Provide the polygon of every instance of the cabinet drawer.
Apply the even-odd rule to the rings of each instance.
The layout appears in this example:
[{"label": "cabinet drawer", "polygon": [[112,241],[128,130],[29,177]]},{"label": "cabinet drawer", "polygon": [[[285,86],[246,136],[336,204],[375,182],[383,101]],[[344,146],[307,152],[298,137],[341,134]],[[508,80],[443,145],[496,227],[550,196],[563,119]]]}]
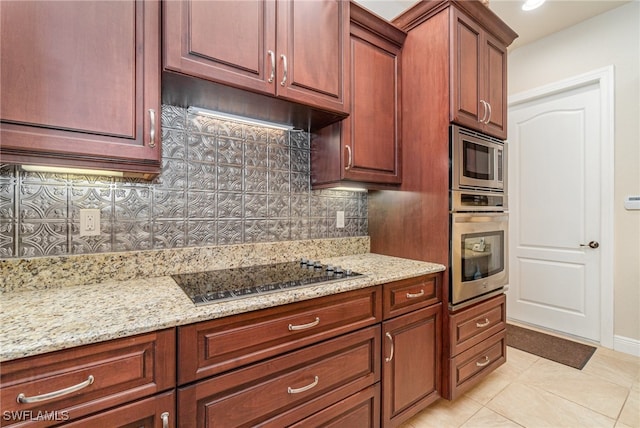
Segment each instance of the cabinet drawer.
[{"label": "cabinet drawer", "polygon": [[178,369],[178,380],[181,384],[216,374],[270,357],[379,322],[381,318],[381,293],[379,286],[364,289],[282,306],[201,323],[180,327],[178,331],[180,362]]},{"label": "cabinet drawer", "polygon": [[163,394],[120,406],[114,409],[90,416],[69,424],[64,427],[71,428],[102,427],[136,428],[175,427],[175,391],[171,391]]},{"label": "cabinet drawer", "polygon": [[337,428],[380,428],[380,384],[377,383],[319,412],[297,423],[290,426],[290,428],[305,428],[314,427]]},{"label": "cabinet drawer", "polygon": [[506,330],[502,330],[482,343],[460,354],[453,358],[450,367],[450,371],[452,390],[452,400],[475,385],[483,378],[506,361]]},{"label": "cabinet drawer", "polygon": [[[82,416],[171,388],[175,386],[175,329],[168,330],[100,343],[2,363],[1,386],[3,410],[11,414],[36,415],[40,412],[55,413],[66,420],[74,420]],[[60,421],[35,421],[28,426],[50,426]],[[4,426],[19,422],[20,415],[13,421],[3,417],[0,423]],[[18,397],[32,398],[36,402],[18,403]]]},{"label": "cabinet drawer", "polygon": [[450,356],[454,356],[480,343],[487,338],[506,328],[506,296],[503,294],[465,310],[451,315],[450,320],[451,325],[450,332]]},{"label": "cabinet drawer", "polygon": [[380,377],[380,330],[378,326],[373,326],[334,339],[217,376],[180,389],[178,393],[178,417],[182,427],[236,427],[263,424],[276,427],[296,422],[321,410],[379,381]]},{"label": "cabinet drawer", "polygon": [[441,284],[442,273],[437,273],[403,280],[385,284],[383,290],[383,317],[386,319],[432,305],[441,301]]}]

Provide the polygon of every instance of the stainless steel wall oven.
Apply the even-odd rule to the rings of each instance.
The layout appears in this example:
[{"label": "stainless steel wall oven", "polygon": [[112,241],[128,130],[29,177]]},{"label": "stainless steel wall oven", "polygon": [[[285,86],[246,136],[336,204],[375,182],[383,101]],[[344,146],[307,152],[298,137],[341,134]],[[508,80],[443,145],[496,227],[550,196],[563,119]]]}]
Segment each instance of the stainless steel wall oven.
[{"label": "stainless steel wall oven", "polygon": [[451,128],[450,227],[450,309],[456,310],[504,292],[504,288],[508,283],[508,208],[506,190],[506,153],[504,142],[452,124]]}]

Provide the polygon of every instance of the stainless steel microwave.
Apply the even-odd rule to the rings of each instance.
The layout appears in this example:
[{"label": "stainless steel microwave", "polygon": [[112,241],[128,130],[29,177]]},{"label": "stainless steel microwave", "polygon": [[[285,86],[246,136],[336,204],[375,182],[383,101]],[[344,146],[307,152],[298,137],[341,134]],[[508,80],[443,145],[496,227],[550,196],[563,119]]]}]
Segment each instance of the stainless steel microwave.
[{"label": "stainless steel microwave", "polygon": [[466,190],[471,189],[487,191],[505,192],[506,170],[506,148],[503,141],[456,125],[451,125],[451,190]]}]

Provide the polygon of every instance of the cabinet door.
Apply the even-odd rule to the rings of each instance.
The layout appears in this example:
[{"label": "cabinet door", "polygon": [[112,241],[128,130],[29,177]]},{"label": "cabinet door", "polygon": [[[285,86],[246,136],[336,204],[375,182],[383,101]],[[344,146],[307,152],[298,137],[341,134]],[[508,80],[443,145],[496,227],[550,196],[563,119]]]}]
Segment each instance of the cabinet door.
[{"label": "cabinet door", "polygon": [[277,15],[277,67],[278,71],[276,79],[277,95],[287,99],[342,113],[348,111],[346,86],[348,81],[345,77],[349,69],[348,41],[349,37],[349,2],[337,0],[307,1],[279,0]]},{"label": "cabinet door", "polygon": [[163,30],[164,68],[170,70],[225,84],[270,94],[275,94],[276,53],[275,36],[275,3],[271,1],[214,1],[188,0],[163,2],[164,22]]},{"label": "cabinet door", "polygon": [[343,144],[344,178],[358,181],[384,183],[401,183],[401,163],[400,94],[399,87],[400,65],[400,48],[390,43],[385,43],[382,39],[374,40],[363,31],[357,31],[351,38],[351,116],[343,121]]},{"label": "cabinet door", "polygon": [[452,7],[451,12],[452,49],[451,58],[451,121],[481,131],[484,126],[481,122],[482,116],[486,113],[485,108],[480,101],[482,96],[483,86],[481,82],[482,66],[482,35],[483,31],[479,25]]},{"label": "cabinet door", "polygon": [[349,78],[351,115],[340,123],[323,128],[314,134],[312,141],[311,183],[314,188],[333,186],[340,184],[348,185],[354,182],[378,184],[397,184],[401,182],[402,168],[401,137],[401,93],[400,89],[401,65],[401,47],[406,34],[385,21],[373,16],[353,2],[351,8],[350,67]]},{"label": "cabinet door", "polygon": [[485,33],[483,44],[483,52],[482,57],[486,60],[483,68],[484,76],[483,81],[485,85],[484,98],[489,105],[489,111],[487,115],[486,122],[485,132],[496,137],[503,139],[507,139],[507,107],[506,103],[507,85],[507,53],[506,49],[502,43],[488,33]]},{"label": "cabinet door", "polygon": [[455,9],[452,9],[451,16],[452,45],[451,68],[451,121],[505,140],[507,133],[506,128],[507,55],[506,48],[503,43],[486,31],[478,24]]},{"label": "cabinet door", "polygon": [[114,409],[97,414],[69,424],[64,426],[71,428],[92,427],[144,428],[168,428],[177,426],[175,422],[175,392],[172,391],[167,393],[118,407]]},{"label": "cabinet door", "polygon": [[382,425],[386,427],[396,426],[424,408],[439,397],[441,369],[440,365],[441,353],[441,303],[383,322],[383,343],[382,380],[383,390]]},{"label": "cabinet door", "polygon": [[1,26],[2,88],[0,97],[2,156],[4,162],[75,166],[157,174],[160,164],[160,7],[158,1],[74,2],[29,1],[23,2],[4,2],[0,3]]}]

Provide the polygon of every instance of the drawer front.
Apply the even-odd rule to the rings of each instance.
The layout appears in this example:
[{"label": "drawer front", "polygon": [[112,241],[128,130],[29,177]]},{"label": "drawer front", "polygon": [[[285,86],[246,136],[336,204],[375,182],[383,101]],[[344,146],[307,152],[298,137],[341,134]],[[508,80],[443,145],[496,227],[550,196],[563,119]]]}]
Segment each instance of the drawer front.
[{"label": "drawer front", "polygon": [[119,428],[154,428],[158,427],[169,428],[176,427],[175,414],[175,392],[171,391],[166,393],[117,407],[111,410],[102,412],[65,425],[65,427],[70,428],[102,427]]},{"label": "drawer front", "polygon": [[178,380],[180,384],[203,378],[267,358],[289,350],[295,349],[379,322],[381,318],[381,297],[380,286],[363,289],[278,307],[191,325],[178,328],[180,360],[178,370]]},{"label": "drawer front", "polygon": [[450,337],[451,351],[450,356],[454,356],[480,343],[489,337],[506,328],[506,296],[503,294],[485,302],[451,315],[450,320],[451,325],[450,332]]},{"label": "drawer front", "polygon": [[293,423],[317,412],[379,381],[380,375],[380,327],[374,326],[240,369],[205,380],[178,390],[178,417],[182,427],[236,427],[270,423],[276,426],[285,422]]},{"label": "drawer front", "polygon": [[[2,410],[8,414],[3,413],[2,426],[11,425],[20,422],[17,426],[48,426],[60,423],[59,418],[74,420],[82,416],[175,387],[175,328],[164,331],[105,342],[2,363],[1,386]],[[44,413],[53,414],[52,420],[31,421]],[[22,399],[25,403],[18,402],[18,396]]]},{"label": "drawer front", "polygon": [[293,428],[308,428],[313,427],[336,428],[380,428],[380,384],[378,383],[345,399],[299,422],[292,425],[287,425]]},{"label": "drawer front", "polygon": [[437,273],[403,280],[385,284],[383,288],[383,317],[386,319],[441,302],[442,273]]},{"label": "drawer front", "polygon": [[484,342],[460,354],[452,359],[450,371],[452,390],[452,395],[451,399],[454,399],[474,386],[482,379],[506,361],[506,329],[491,337]]}]

